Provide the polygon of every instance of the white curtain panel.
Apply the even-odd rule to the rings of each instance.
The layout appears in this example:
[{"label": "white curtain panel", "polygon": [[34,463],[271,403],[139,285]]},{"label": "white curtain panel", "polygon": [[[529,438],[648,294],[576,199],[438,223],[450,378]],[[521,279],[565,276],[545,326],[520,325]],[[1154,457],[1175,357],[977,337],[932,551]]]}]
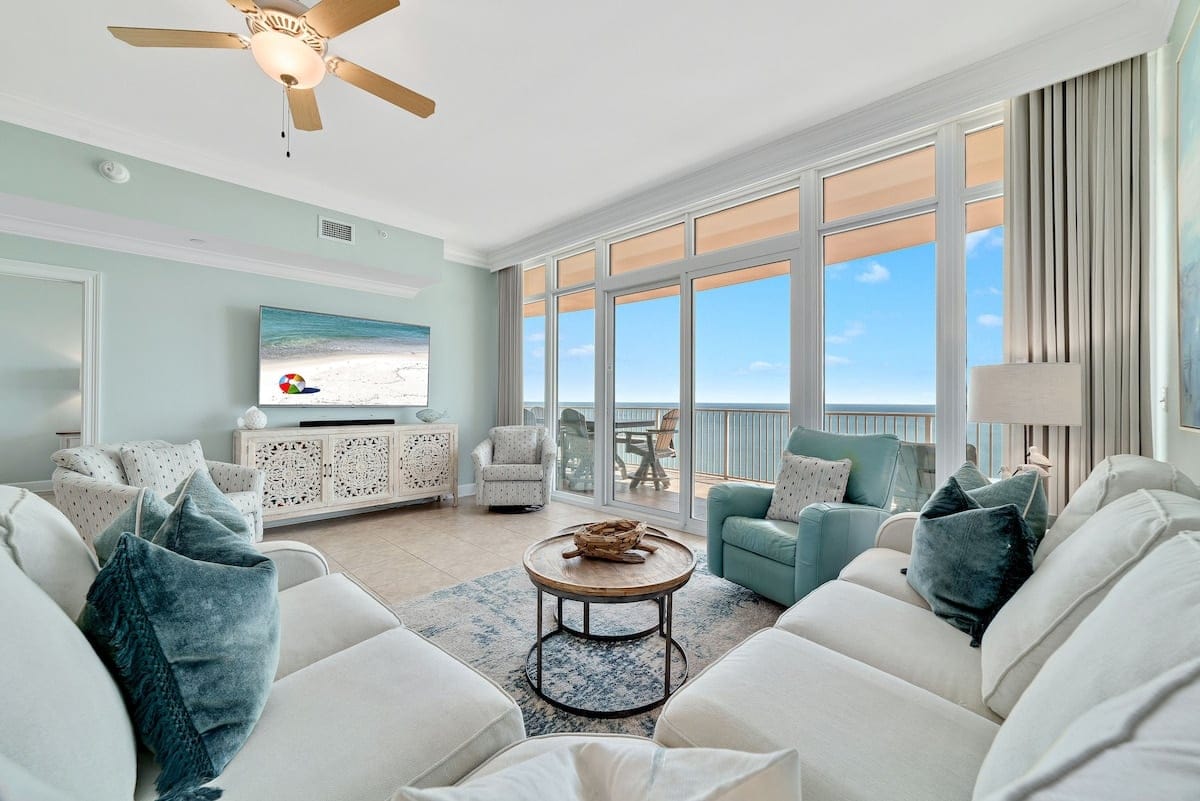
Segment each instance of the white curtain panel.
[{"label": "white curtain panel", "polygon": [[518,266],[511,266],[498,271],[499,332],[498,339],[498,389],[497,426],[518,425],[523,424],[523,376],[522,353],[523,338],[522,295],[522,269]]},{"label": "white curtain panel", "polygon": [[[1056,465],[1050,483],[1051,509],[1059,509],[1102,458],[1119,453],[1147,454],[1151,449],[1148,311],[1148,150],[1147,71],[1145,57],[1134,58],[1014,99],[1010,107],[1006,163],[1006,359],[1013,362],[1077,362],[1083,365],[1085,390],[1083,427],[1034,427],[1031,444],[1038,444]],[[1024,459],[1021,427],[1015,427],[1006,463],[1019,465]]]}]

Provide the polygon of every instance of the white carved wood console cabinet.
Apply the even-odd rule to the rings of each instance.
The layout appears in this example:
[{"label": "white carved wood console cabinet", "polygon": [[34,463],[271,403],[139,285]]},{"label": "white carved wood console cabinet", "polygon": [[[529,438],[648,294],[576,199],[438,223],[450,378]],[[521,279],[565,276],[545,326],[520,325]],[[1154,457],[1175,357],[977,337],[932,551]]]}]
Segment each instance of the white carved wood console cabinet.
[{"label": "white carved wood console cabinet", "polygon": [[266,475],[263,503],[264,522],[278,522],[331,512],[369,509],[403,501],[453,496],[454,505],[458,504],[458,436],[456,424],[404,424],[386,425],[273,428],[234,431],[234,451],[236,463],[263,469]]}]

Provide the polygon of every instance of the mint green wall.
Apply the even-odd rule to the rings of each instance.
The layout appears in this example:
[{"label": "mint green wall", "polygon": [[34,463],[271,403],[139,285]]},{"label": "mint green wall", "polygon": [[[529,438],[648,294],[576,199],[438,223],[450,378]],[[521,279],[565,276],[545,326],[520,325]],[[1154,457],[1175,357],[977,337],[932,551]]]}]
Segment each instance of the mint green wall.
[{"label": "mint green wall", "polygon": [[[179,442],[198,437],[211,458],[230,459],[234,421],[243,409],[256,401],[258,306],[265,304],[431,325],[431,406],[448,409],[447,420],[460,424],[460,482],[473,482],[468,452],[493,423],[495,412],[497,307],[495,277],[482,269],[444,261],[441,240],[388,227],[389,239],[363,235],[355,246],[324,242],[315,237],[318,208],[0,123],[0,190],[174,225],[287,250],[434,277],[438,282],[408,300],[10,235],[0,235],[0,258],[94,270],[102,274],[100,435],[103,440],[161,438]],[[293,425],[301,419],[379,417],[413,422],[416,409],[266,409],[270,426]],[[94,163],[113,156],[129,166],[134,176],[128,185],[113,186],[95,174]],[[360,235],[385,226],[334,213],[338,218],[361,222]],[[0,296],[0,315],[8,301]]]},{"label": "mint green wall", "polygon": [[0,483],[19,483],[48,480],[52,470],[49,455],[59,448],[58,431],[78,431],[81,423],[79,382],[81,358],[83,290],[80,284],[39,279],[0,275],[0,411]]}]

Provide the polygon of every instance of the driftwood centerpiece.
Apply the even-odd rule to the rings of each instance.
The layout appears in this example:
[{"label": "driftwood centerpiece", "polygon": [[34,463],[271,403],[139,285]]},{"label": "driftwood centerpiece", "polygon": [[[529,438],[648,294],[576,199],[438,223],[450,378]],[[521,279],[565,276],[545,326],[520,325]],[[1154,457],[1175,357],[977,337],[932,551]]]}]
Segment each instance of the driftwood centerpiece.
[{"label": "driftwood centerpiece", "polygon": [[643,563],[646,557],[641,554],[631,552],[637,550],[652,553],[657,550],[657,546],[643,540],[646,533],[646,523],[632,520],[609,520],[582,526],[573,534],[575,548],[562,552],[563,559],[569,559],[577,556],[621,562],[634,563]]}]

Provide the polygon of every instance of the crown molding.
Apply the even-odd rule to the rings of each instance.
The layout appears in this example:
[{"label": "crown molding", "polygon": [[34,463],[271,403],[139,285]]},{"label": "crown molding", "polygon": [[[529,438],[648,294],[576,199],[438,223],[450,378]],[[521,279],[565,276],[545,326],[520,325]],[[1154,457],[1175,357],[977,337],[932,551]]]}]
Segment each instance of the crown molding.
[{"label": "crown molding", "polygon": [[764,183],[950,120],[1033,90],[1155,49],[1165,43],[1179,0],[1153,0],[1153,13],[1147,16],[1145,0],[1127,0],[1119,6],[954,72],[739,154],[717,158],[707,164],[595,208],[486,253],[492,271],[546,255],[690,205],[706,202],[736,189]]},{"label": "crown molding", "polygon": [[435,279],[396,272],[239,242],[181,228],[0,192],[0,233],[15,235],[283,279],[411,299],[421,290],[435,283]]},{"label": "crown molding", "polygon": [[443,241],[443,258],[448,261],[464,265],[487,268],[489,263],[484,252],[454,243]]},{"label": "crown molding", "polygon": [[0,91],[0,120],[106,150],[312,205],[320,209],[352,216],[439,239],[445,238],[444,226],[438,221],[392,204],[366,199],[362,194],[340,188],[335,185],[306,178],[297,173],[270,169],[255,161],[240,158],[235,154],[221,153],[188,146],[87,117],[65,109],[49,106],[31,99]]}]

